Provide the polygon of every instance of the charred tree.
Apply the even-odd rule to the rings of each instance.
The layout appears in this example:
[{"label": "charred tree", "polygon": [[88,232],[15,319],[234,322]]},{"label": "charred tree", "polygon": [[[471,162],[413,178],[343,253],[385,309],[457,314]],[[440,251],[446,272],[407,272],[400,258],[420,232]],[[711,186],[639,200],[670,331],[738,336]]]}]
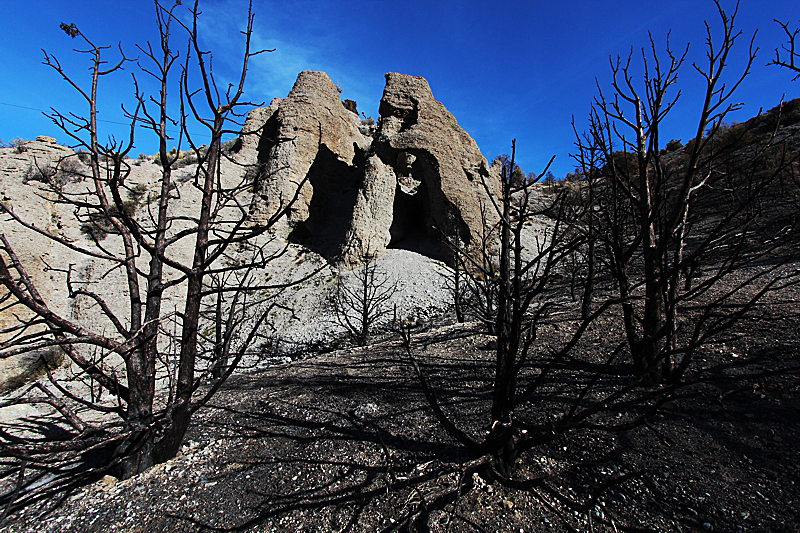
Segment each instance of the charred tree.
[{"label": "charred tree", "polygon": [[[48,381],[17,393],[11,403],[49,403],[63,416],[65,430],[59,439],[42,441],[3,430],[0,435],[5,463],[3,475],[16,482],[0,499],[8,512],[109,473],[126,479],[176,455],[192,416],[221,386],[258,339],[273,307],[255,296],[266,286],[254,275],[281,251],[270,243],[264,232],[286,213],[290,200],[261,225],[250,224],[248,207],[251,182],[223,179],[220,167],[229,156],[222,148],[222,136],[240,133],[234,127],[243,106],[253,105],[242,98],[250,59],[261,52],[250,49],[254,15],[248,10],[238,77],[224,89],[211,68],[211,54],[200,47],[198,2],[191,4],[186,15],[177,13],[180,2],[169,8],[154,3],[160,41],[139,47],[138,73],[156,84],[155,95],[145,94],[134,75],[135,108],[125,110],[131,124],[128,139],[102,142],[98,122],[99,90],[102,80],[134,62],[125,56],[109,66],[106,57],[108,47],[96,45],[74,25],[61,24],[67,35],[80,41],[91,63],[88,87],[69,75],[54,56],[45,53],[45,60],[85,101],[86,115],[54,111],[48,115],[88,157],[88,168],[66,185],[45,180],[41,187],[58,202],[72,207],[77,222],[91,229],[79,242],[46,231],[4,202],[0,206],[5,218],[119,274],[113,294],[127,302],[122,309],[68,265],[50,265],[51,271],[64,277],[69,297],[90,300],[102,318],[89,326],[58,312],[37,289],[10,241],[3,235],[0,250],[0,282],[7,292],[2,305],[18,311],[19,323],[4,334],[0,357],[52,349],[62,350],[73,366],[73,383],[66,384],[50,373]],[[137,214],[129,203],[131,162],[128,158],[138,127],[149,131],[159,139],[159,190],[146,199],[147,214]],[[183,186],[171,172],[181,154],[181,146],[187,144],[197,161],[196,170]],[[189,214],[174,207],[180,193],[191,195],[196,209]],[[178,294],[183,308],[165,308],[166,293]],[[189,131],[206,130],[203,144]],[[172,128],[179,131],[177,141],[170,136]]]},{"label": "charred tree", "polygon": [[[720,292],[721,282],[742,266],[762,260],[780,247],[780,232],[756,237],[762,203],[785,172],[789,171],[796,156],[774,132],[758,143],[746,144],[743,130],[729,130],[723,119],[741,105],[732,100],[735,91],[748,74],[757,52],[751,39],[744,70],[731,81],[724,80],[730,55],[742,33],[735,28],[736,9],[730,16],[716,3],[723,31],[716,37],[707,22],[707,64],[691,64],[705,82],[705,94],[697,114],[696,134],[681,153],[662,149],[661,126],[681,96],[676,84],[689,48],[676,55],[667,45],[665,58],[659,57],[652,37],[649,51],[642,50],[642,83],[636,83],[631,55],[623,62],[619,57],[611,61],[613,95],[607,96],[601,91],[591,111],[589,133],[578,138],[579,160],[584,163],[585,185],[592,206],[583,222],[604,262],[603,273],[613,280],[622,311],[629,350],[635,372],[646,383],[677,380],[684,375],[698,349],[752,310],[762,296],[782,284],[776,272],[780,261],[752,276],[741,286]],[[711,295],[691,322],[678,311]],[[741,288],[757,286],[756,295],[740,300]],[[702,280],[692,281],[701,267],[707,270]],[[599,276],[593,271],[586,283]],[[752,246],[759,239],[764,246]]]},{"label": "charred tree", "polygon": [[[613,401],[584,411],[576,409],[557,420],[554,432],[549,420],[542,425],[533,421],[531,399],[541,391],[541,385],[564,360],[594,319],[609,307],[611,303],[605,303],[584,321],[579,321],[568,336],[565,344],[556,348],[537,345],[537,334],[556,308],[552,292],[562,277],[564,262],[583,242],[584,237],[565,224],[568,204],[564,193],[542,195],[534,192],[537,179],[520,184],[504,171],[502,196],[492,202],[500,221],[496,226],[488,227],[483,250],[458,250],[463,272],[469,273],[468,282],[481,298],[490,295],[490,306],[479,306],[477,317],[496,340],[493,350],[492,393],[486,424],[477,434],[461,429],[445,411],[423,368],[413,355],[413,343],[406,341],[404,345],[436,417],[446,430],[475,457],[470,466],[487,478],[516,486],[511,480],[519,454],[553,440],[558,433],[580,425],[587,417],[614,407]],[[534,218],[548,219],[549,223],[539,236],[525,242],[524,231]],[[530,481],[529,488],[546,483],[542,478]],[[543,370],[537,375],[529,374],[533,365]],[[517,150],[512,144],[512,165]]]},{"label": "charred tree", "polygon": [[352,339],[357,345],[362,346],[369,344],[372,332],[380,322],[394,311],[389,305],[389,301],[397,290],[397,284],[390,279],[389,275],[378,266],[376,254],[367,247],[356,253],[357,260],[351,275],[341,274],[337,277],[331,297],[330,304],[338,323],[345,328]]},{"label": "charred tree", "polygon": [[787,42],[776,49],[774,59],[768,64],[786,68],[796,73],[794,80],[800,79],[800,52],[797,48],[798,40],[798,35],[800,35],[800,28],[790,29],[789,24],[775,20],[781,27],[786,35]]}]

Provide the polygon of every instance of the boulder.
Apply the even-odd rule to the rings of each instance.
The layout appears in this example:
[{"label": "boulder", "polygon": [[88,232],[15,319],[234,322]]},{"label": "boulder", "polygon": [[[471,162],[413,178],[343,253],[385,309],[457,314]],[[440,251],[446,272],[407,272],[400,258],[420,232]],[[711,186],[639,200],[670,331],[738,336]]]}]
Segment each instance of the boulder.
[{"label": "boulder", "polygon": [[[77,323],[112,332],[115,328],[91,297],[70,294],[65,283],[68,270],[74,286],[90,286],[117,316],[125,317],[130,304],[125,273],[114,264],[98,257],[81,253],[80,249],[94,249],[92,234],[102,242],[103,250],[110,254],[121,253],[122,244],[118,238],[99,230],[100,226],[93,226],[85,216],[77,216],[77,206],[61,200],[41,182],[41,173],[55,172],[64,194],[77,203],[87,200],[86,193],[91,189],[90,170],[81,154],[55,144],[52,138],[40,136],[37,140],[24,143],[22,152],[12,148],[0,148],[0,200],[6,208],[40,231],[34,231],[10,220],[3,213],[0,231],[7,239],[33,283],[52,311]],[[160,166],[149,160],[128,160],[129,171],[124,199],[129,201],[134,214],[144,225],[152,217],[152,205],[148,206],[160,188]],[[52,367],[63,360],[63,352],[56,347],[0,358],[0,392],[12,389],[44,374],[45,363]],[[172,226],[176,232],[196,215],[200,193],[189,178],[195,168],[183,166],[172,173],[177,192],[172,198],[170,213],[176,218]],[[34,315],[19,306],[9,308],[7,299],[0,309],[0,342],[6,341],[15,333],[13,328]],[[192,239],[183,239],[170,248],[169,255],[174,260],[190,265],[194,252]],[[182,286],[173,286],[164,290],[164,308],[183,307]],[[224,182],[245,170],[223,158],[221,175]],[[120,365],[121,361],[106,356],[103,364]],[[0,288],[0,302],[8,295],[4,288]],[[175,278],[175,271],[164,274],[167,280]],[[142,193],[134,199],[129,193],[137,190]],[[228,214],[224,210],[219,216],[224,217]],[[46,234],[57,237],[58,241],[50,238]]]}]

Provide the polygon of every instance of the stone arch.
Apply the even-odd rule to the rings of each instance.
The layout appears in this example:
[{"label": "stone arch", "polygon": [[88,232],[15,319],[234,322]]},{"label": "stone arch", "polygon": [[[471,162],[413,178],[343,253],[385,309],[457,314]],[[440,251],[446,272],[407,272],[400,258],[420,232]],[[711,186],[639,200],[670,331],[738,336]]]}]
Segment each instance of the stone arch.
[{"label": "stone arch", "polygon": [[438,260],[444,260],[449,256],[442,241],[442,233],[448,230],[442,225],[451,210],[441,192],[440,180],[436,167],[429,154],[417,151],[402,151],[397,154],[395,169],[397,176],[397,184],[394,199],[391,224],[389,230],[391,238],[387,248],[405,249],[419,253]]}]

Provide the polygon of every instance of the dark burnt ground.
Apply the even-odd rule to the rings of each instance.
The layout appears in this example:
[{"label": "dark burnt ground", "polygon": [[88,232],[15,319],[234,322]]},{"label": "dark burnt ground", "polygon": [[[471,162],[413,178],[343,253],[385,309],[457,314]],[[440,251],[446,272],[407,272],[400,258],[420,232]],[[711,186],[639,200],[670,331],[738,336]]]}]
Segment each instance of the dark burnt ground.
[{"label": "dark burnt ground", "polygon": [[[256,373],[237,376],[195,417],[181,456],[128,481],[87,487],[41,518],[32,509],[11,519],[6,531],[140,531],[144,532],[245,531],[508,531],[800,531],[800,447],[800,380],[797,373],[782,370],[800,363],[799,291],[794,287],[769,297],[755,317],[746,320],[701,353],[687,379],[694,384],[675,391],[674,398],[644,424],[625,431],[576,430],[521,457],[518,478],[547,476],[554,491],[583,503],[603,484],[624,475],[626,480],[603,491],[590,513],[568,509],[552,492],[514,490],[487,483],[464,468],[471,459],[438,425],[398,341],[318,355]],[[414,336],[414,350],[449,412],[463,428],[486,427],[493,352],[485,348],[489,338],[462,326],[448,326]],[[575,359],[564,362],[533,399],[526,416],[540,421],[563,411],[622,337],[616,317],[609,315],[596,322],[575,351]],[[543,328],[527,380],[538,373],[549,346],[560,345],[572,325],[566,313]],[[599,380],[594,390],[598,396],[628,382],[624,361]],[[598,420],[606,425],[624,421],[643,410],[634,403],[629,410]],[[637,388],[631,398],[648,393]]]}]

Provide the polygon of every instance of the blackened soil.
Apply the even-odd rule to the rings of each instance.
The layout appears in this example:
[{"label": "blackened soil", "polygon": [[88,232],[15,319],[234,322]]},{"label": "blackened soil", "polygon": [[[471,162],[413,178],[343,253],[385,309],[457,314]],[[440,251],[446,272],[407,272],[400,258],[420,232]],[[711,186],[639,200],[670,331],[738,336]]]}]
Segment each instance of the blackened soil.
[{"label": "blackened soil", "polygon": [[[593,417],[586,427],[558,435],[550,442],[532,449],[520,458],[514,480],[543,479],[529,491],[487,482],[469,467],[475,460],[437,423],[399,341],[323,354],[234,378],[194,420],[181,455],[130,480],[101,482],[75,493],[41,517],[33,508],[11,518],[5,531],[146,532],[243,531],[503,531],[507,532],[616,531],[800,531],[800,408],[798,290],[791,288],[769,297],[759,312],[700,351],[681,389],[632,389],[618,409]],[[413,336],[413,352],[441,398],[444,409],[460,427],[476,435],[487,427],[493,365],[488,336],[473,331],[474,326],[451,325]],[[557,366],[520,413],[539,425],[569,409],[622,338],[618,318],[610,315],[597,322],[574,351],[577,355]],[[573,324],[562,317],[545,326],[520,385],[530,385],[548,361],[549,349],[563,343]],[[631,380],[624,357],[591,386],[578,408],[614,393]],[[671,399],[650,415],[646,398],[666,395]]]}]

